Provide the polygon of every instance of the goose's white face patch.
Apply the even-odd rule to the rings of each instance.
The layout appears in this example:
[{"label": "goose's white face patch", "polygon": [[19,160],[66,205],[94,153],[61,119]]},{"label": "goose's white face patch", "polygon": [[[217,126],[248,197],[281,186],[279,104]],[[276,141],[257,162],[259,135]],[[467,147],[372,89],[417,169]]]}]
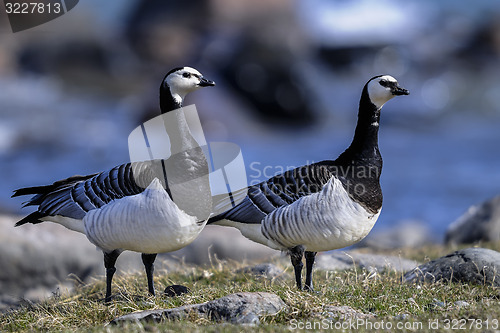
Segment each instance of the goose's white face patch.
[{"label": "goose's white face patch", "polygon": [[165,82],[170,88],[171,93],[174,98],[177,102],[181,102],[187,94],[201,88],[200,83],[203,77],[201,73],[195,69],[190,67],[184,67],[170,74],[166,77]]},{"label": "goose's white face patch", "polygon": [[391,86],[398,85],[397,80],[391,76],[387,75],[383,75],[385,76],[378,77],[374,79],[369,82],[367,88],[370,100],[375,106],[379,109],[389,100],[395,96],[392,91]]}]

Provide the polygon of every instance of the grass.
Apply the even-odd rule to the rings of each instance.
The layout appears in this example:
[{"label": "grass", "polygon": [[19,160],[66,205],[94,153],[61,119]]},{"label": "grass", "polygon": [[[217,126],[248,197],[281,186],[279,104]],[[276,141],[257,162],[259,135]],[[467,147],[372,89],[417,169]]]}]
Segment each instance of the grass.
[{"label": "grass", "polygon": [[[243,267],[243,263],[214,261],[212,265],[205,267],[188,267],[178,272],[155,272],[155,281],[158,294],[155,298],[147,296],[145,274],[116,275],[112,289],[116,295],[111,305],[103,304],[104,281],[101,279],[77,286],[73,292],[56,295],[39,304],[28,304],[0,316],[0,332],[58,331],[67,332],[79,331],[84,332],[177,332],[181,330],[207,332],[239,332],[244,331],[287,332],[295,328],[314,329],[343,328],[347,331],[363,332],[383,329],[387,331],[415,331],[432,329],[438,332],[448,332],[456,330],[483,332],[500,329],[500,290],[494,287],[449,283],[442,283],[418,285],[401,283],[401,273],[390,271],[374,274],[358,268],[339,272],[315,271],[314,281],[318,293],[299,292],[295,288],[290,265],[284,259],[277,259],[273,262],[286,270],[283,279],[273,281],[248,275],[235,273],[236,269]],[[286,309],[273,316],[261,317],[261,323],[258,327],[238,326],[215,323],[204,318],[191,318],[180,321],[156,324],[150,323],[133,323],[117,326],[105,326],[115,317],[139,310],[169,308],[208,301],[241,291],[255,292],[260,291],[272,292],[280,296],[287,305]],[[452,249],[436,246],[425,249],[396,251],[404,257],[424,261],[449,253]],[[375,315],[373,319],[351,318],[351,321],[339,319],[331,311],[331,306],[348,306],[362,313]],[[192,292],[181,297],[169,298],[160,294],[165,287],[172,284],[182,284],[188,286]],[[467,302],[469,306],[457,306],[457,301]],[[499,245],[489,243],[488,247],[498,250]]]}]

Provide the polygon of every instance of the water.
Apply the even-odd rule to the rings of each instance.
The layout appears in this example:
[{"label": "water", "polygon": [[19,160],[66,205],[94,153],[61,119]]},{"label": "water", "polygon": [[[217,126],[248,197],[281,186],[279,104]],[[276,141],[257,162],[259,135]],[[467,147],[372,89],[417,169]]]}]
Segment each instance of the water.
[{"label": "water", "polygon": [[[500,157],[498,146],[500,140],[499,117],[496,113],[460,112],[424,113],[417,111],[422,97],[413,90],[411,97],[398,97],[383,107],[380,131],[380,149],[384,159],[381,183],[384,194],[384,208],[374,230],[382,231],[395,226],[403,220],[415,219],[428,226],[437,237],[442,239],[447,226],[467,210],[470,205],[479,203],[500,193]],[[13,190],[20,187],[42,185],[77,174],[94,173],[128,161],[127,136],[137,125],[137,111],[131,102],[83,96],[69,95],[55,83],[30,79],[0,80],[0,103],[3,107],[3,116],[0,122],[0,207],[7,211],[22,214],[30,213],[30,209],[19,210],[25,198],[9,198]],[[214,95],[213,100],[199,99],[198,110],[203,118],[219,123],[219,128],[207,126],[205,133],[209,141],[220,141],[223,131],[225,140],[234,142],[241,146],[247,169],[248,182],[254,183],[290,168],[326,159],[334,159],[349,145],[355,125],[359,83],[344,85],[342,89],[354,92],[336,97],[330,110],[322,115],[322,121],[314,127],[306,129],[285,129],[278,126],[260,124],[234,105],[221,104],[217,112],[199,105],[209,105],[228,95],[196,93],[203,97]],[[220,124],[231,124],[221,131]],[[339,86],[335,80],[330,87]]]},{"label": "water", "polygon": [[[443,236],[447,226],[467,210],[470,205],[477,204],[500,193],[500,156],[498,146],[500,139],[499,118],[475,118],[471,115],[462,115],[428,123],[423,130],[415,130],[400,124],[387,124],[382,116],[379,144],[384,160],[381,182],[384,195],[384,204],[382,213],[374,230],[385,230],[395,226],[403,220],[418,220],[425,224],[439,239]],[[242,145],[246,160],[250,166],[247,170],[250,180],[260,179],[287,168],[325,159],[334,159],[347,147],[352,136],[351,129],[348,131],[334,127],[326,131],[307,133],[307,137],[290,136],[288,140],[278,140],[278,145],[270,145],[268,140],[255,141]]]}]

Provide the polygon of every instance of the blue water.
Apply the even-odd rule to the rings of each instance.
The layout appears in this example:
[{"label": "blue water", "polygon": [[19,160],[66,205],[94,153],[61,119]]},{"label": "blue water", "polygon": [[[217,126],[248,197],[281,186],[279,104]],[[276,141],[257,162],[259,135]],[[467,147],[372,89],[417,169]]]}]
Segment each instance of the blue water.
[{"label": "blue water", "polygon": [[[383,109],[380,130],[380,148],[384,161],[381,181],[384,195],[383,211],[375,230],[382,231],[408,219],[419,220],[441,237],[449,224],[465,212],[470,205],[479,203],[500,193],[499,117],[495,114],[467,112],[438,115],[420,114],[407,107],[408,103],[402,97],[389,102]],[[0,122],[2,137],[0,168],[0,206],[10,212],[26,214],[30,209],[19,210],[23,198],[9,199],[13,189],[26,186],[43,185],[76,174],[93,173],[128,161],[127,139],[129,132],[137,126],[135,112],[129,101],[95,100],[76,96],[65,97],[59,87],[54,87],[54,97],[38,103],[36,108],[24,99],[16,99],[10,92],[0,95],[1,102],[7,107]],[[323,114],[321,122],[312,128],[288,130],[258,123],[250,118],[238,125],[232,124],[224,139],[240,144],[247,169],[248,182],[254,183],[290,168],[325,159],[334,159],[349,145],[355,124],[357,99],[347,96],[338,109]],[[47,97],[47,85],[42,82],[20,80],[14,88],[35,90]],[[219,131],[211,131],[209,126],[205,133],[209,141],[220,141]],[[232,109],[222,113],[230,124],[230,113],[235,116],[246,111]],[[3,81],[4,91],[14,89],[9,82]],[[199,107],[197,111],[210,113],[209,108]]]},{"label": "blue water", "polygon": [[[381,181],[384,197],[383,210],[375,229],[379,231],[390,228],[405,220],[417,220],[426,225],[438,238],[442,237],[448,225],[465,212],[470,205],[477,204],[500,193],[500,157],[498,146],[500,141],[499,118],[484,118],[476,119],[471,115],[462,115],[426,124],[425,129],[415,130],[408,125],[394,124],[385,124],[382,118],[380,133],[380,149],[384,159]],[[264,142],[243,144],[243,150],[249,166],[247,174],[251,180],[265,178],[275,172],[295,166],[324,159],[333,159],[347,147],[352,134],[347,131],[333,127],[326,133],[309,133],[284,140],[280,140],[278,145]]]},{"label": "blue water", "polygon": [[[384,159],[381,182],[384,195],[384,208],[374,231],[382,231],[409,219],[421,221],[440,239],[448,226],[471,206],[500,194],[500,103],[500,66],[491,59],[474,63],[452,57],[460,47],[459,38],[465,40],[475,32],[474,25],[481,26],[484,10],[489,8],[490,1],[480,1],[473,7],[466,1],[447,1],[441,3],[440,11],[430,10],[436,2],[410,2],[392,16],[395,23],[387,29],[372,29],[368,23],[361,31],[357,25],[346,27],[346,31],[329,27],[333,22],[327,18],[340,12],[328,1],[318,0],[314,11],[308,2],[298,1],[299,21],[303,23],[311,43],[335,44],[344,41],[336,34],[342,31],[349,42],[365,43],[368,35],[370,43],[391,44],[339,73],[327,70],[314,60],[308,59],[297,65],[297,70],[314,93],[308,98],[316,105],[319,123],[306,129],[288,129],[276,124],[264,124],[252,117],[251,113],[231,97],[224,82],[215,77],[218,85],[211,92],[199,91],[188,103],[196,103],[203,120],[208,141],[231,141],[241,146],[249,183],[254,183],[290,168],[317,161],[336,158],[349,144],[353,134],[360,89],[370,76],[387,72],[396,76],[412,95],[395,99],[383,107],[380,131],[380,149]],[[21,77],[14,75],[0,77],[0,210],[26,215],[31,209],[19,210],[25,198],[9,198],[15,188],[44,185],[72,175],[94,173],[128,161],[127,136],[139,124],[141,103],[133,96],[120,99],[66,91],[62,82],[45,78]],[[122,27],[127,8],[118,5],[100,6],[93,0],[86,6],[98,9],[96,22],[116,32]],[[350,2],[336,1],[346,12],[342,14],[348,23],[349,15],[357,16],[365,1],[356,1],[354,7],[348,10]],[[400,2],[385,1],[378,8],[392,14]],[[322,13],[328,14],[313,25],[308,20],[314,19]],[[369,24],[380,24],[379,20],[370,20]],[[470,13],[465,20],[464,12]]]},{"label": "blue water", "polygon": [[[382,231],[409,219],[422,221],[439,239],[443,236],[447,226],[465,212],[470,205],[477,204],[500,193],[500,149],[499,112],[460,111],[420,112],[421,96],[413,83],[409,82],[412,95],[398,98],[388,102],[382,111],[379,142],[384,161],[381,182],[384,195],[384,206],[375,230]],[[20,210],[21,203],[27,198],[9,198],[13,190],[20,187],[42,185],[76,174],[94,173],[128,161],[127,136],[137,125],[139,108],[132,98],[117,100],[69,94],[57,83],[40,79],[13,78],[0,81],[0,104],[3,108],[0,126],[0,206],[4,211],[27,215],[30,209]],[[200,92],[190,101],[198,103],[198,111],[207,123],[205,133],[208,141],[231,141],[240,145],[247,169],[248,182],[254,183],[290,168],[317,161],[336,158],[349,144],[354,130],[360,87],[353,84],[342,88],[353,93],[339,94],[329,110],[325,107],[319,114],[320,122],[312,127],[304,129],[287,129],[271,124],[263,124],[252,118],[246,110],[228,102],[222,81],[218,93]],[[207,105],[221,105],[218,110]],[[28,93],[33,97],[27,100],[24,96]]]}]

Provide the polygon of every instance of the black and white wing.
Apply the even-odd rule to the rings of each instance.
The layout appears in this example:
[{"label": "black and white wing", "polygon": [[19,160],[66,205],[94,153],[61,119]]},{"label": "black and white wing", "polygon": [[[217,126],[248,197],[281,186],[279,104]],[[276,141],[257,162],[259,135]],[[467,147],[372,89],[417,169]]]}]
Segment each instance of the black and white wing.
[{"label": "black and white wing", "polygon": [[[217,212],[223,211],[223,212],[209,219],[208,224],[213,223],[224,219],[244,223],[254,224],[261,223],[262,219],[277,208],[283,206],[291,204],[300,198],[320,191],[323,187],[333,175],[329,169],[327,161],[300,167],[285,172],[258,184],[248,187],[246,197],[238,204],[231,208],[231,200],[227,198],[223,198],[214,200],[214,210]],[[241,190],[234,193],[233,196],[237,196],[245,190]]]},{"label": "black and white wing", "polygon": [[83,176],[74,176],[54,183],[50,185],[17,189],[12,197],[27,195],[35,195],[23,206],[38,206],[38,210],[19,221],[16,226],[28,223],[37,223],[42,222],[39,218],[58,215],[75,219],[82,219],[88,211],[101,207],[114,200],[144,192],[145,187],[139,186],[137,180],[142,184],[148,184],[155,178],[155,174],[151,167],[152,163],[148,161],[123,164],[104,172]]}]

